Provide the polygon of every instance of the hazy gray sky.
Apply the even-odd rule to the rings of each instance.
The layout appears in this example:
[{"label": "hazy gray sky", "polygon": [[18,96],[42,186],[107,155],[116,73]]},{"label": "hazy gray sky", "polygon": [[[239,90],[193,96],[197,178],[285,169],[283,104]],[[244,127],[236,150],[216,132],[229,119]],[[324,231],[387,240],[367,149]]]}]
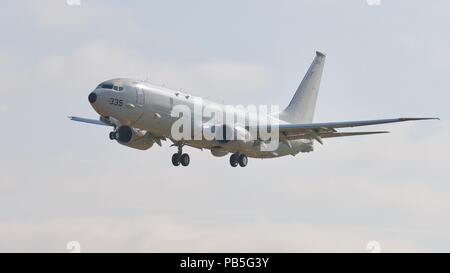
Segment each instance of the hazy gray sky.
[{"label": "hazy gray sky", "polygon": [[[79,241],[84,251],[270,251],[346,251],[365,252],[368,241],[379,241],[384,251],[450,251],[450,171],[449,80],[450,70],[449,1],[382,0],[381,6],[368,6],[365,0],[333,1],[142,1],[81,0],[81,6],[68,6],[65,0],[1,0],[0,5],[0,95],[0,119],[2,126],[0,148],[0,251],[66,251],[67,241]],[[335,121],[410,116],[439,116],[443,121],[391,125],[374,128],[392,130],[390,135],[328,140],[313,153],[273,160],[252,160],[246,169],[230,169],[227,158],[214,158],[209,153],[187,148],[192,160],[191,168],[173,168],[169,160],[174,150],[167,144],[142,153],[108,141],[108,129],[69,122],[67,115],[96,117],[86,97],[100,81],[116,77],[147,78],[154,82],[226,103],[287,104],[312,60],[316,49],[328,54],[315,121]]]}]

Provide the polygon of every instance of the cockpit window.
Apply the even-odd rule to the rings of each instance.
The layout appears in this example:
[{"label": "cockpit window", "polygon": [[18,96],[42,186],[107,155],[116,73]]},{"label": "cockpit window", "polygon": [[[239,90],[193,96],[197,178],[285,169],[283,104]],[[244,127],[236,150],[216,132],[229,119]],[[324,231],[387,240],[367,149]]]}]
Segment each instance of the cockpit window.
[{"label": "cockpit window", "polygon": [[115,91],[123,91],[124,88],[123,87],[114,85],[113,88]]},{"label": "cockpit window", "polygon": [[109,84],[107,83],[105,84],[100,84],[97,88],[109,89],[113,89],[113,84]]},{"label": "cockpit window", "polygon": [[103,83],[97,86],[97,90],[98,88],[107,89],[118,91],[123,91],[124,89],[124,87],[110,83]]}]

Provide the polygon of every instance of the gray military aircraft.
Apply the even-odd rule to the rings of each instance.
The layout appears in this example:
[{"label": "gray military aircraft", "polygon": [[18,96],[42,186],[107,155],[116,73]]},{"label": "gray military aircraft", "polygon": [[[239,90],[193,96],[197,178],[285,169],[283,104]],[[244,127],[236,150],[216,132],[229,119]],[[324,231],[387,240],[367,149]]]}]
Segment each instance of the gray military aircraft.
[{"label": "gray military aircraft", "polygon": [[[71,120],[98,125],[111,126],[113,130],[108,137],[121,144],[135,149],[146,150],[152,147],[155,143],[161,146],[163,141],[170,140],[178,150],[172,157],[173,166],[189,166],[191,157],[182,151],[185,145],[201,149],[209,149],[214,157],[223,157],[231,153],[230,162],[232,167],[247,167],[248,158],[272,158],[303,153],[312,152],[314,140],[323,145],[323,139],[339,137],[367,135],[389,133],[385,131],[339,132],[337,129],[410,121],[437,119],[439,118],[401,118],[374,120],[313,123],[313,118],[325,61],[325,54],[317,52],[314,60],[288,106],[282,111],[274,113],[253,113],[241,108],[227,106],[144,81],[127,79],[115,79],[102,82],[88,97],[89,102],[99,115],[99,119],[90,119],[70,116]],[[228,122],[218,116],[231,116],[244,122]],[[194,114],[173,112],[179,106],[183,106]],[[270,138],[263,138],[262,128],[271,133]],[[275,148],[268,149],[268,143],[276,138]],[[183,137],[175,136],[175,132],[189,131]],[[180,120],[184,120],[183,126],[174,131],[174,126],[179,125]],[[260,120],[266,120],[267,124],[263,126]],[[203,134],[207,131],[212,137],[207,137]],[[213,111],[204,111],[207,107]],[[214,118],[211,112],[216,114]]]}]

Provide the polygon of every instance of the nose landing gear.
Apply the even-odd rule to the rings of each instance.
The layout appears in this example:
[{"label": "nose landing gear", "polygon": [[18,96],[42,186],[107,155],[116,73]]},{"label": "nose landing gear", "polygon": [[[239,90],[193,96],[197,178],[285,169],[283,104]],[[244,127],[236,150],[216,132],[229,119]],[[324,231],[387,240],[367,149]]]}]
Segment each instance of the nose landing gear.
[{"label": "nose landing gear", "polygon": [[114,132],[110,132],[109,135],[110,140],[116,140],[117,138],[117,132],[113,131]]},{"label": "nose landing gear", "polygon": [[230,158],[230,164],[233,168],[238,166],[238,165],[242,167],[246,167],[248,164],[248,158],[247,156],[243,154],[235,153],[236,154],[232,154]]}]

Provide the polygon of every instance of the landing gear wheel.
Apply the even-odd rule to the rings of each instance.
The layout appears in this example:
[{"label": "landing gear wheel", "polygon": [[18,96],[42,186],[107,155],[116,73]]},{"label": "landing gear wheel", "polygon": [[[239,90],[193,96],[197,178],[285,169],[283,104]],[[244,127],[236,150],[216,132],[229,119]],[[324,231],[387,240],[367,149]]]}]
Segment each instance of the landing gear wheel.
[{"label": "landing gear wheel", "polygon": [[248,163],[248,159],[246,155],[241,154],[240,156],[239,154],[238,162],[239,160],[239,165],[242,167],[246,167]]},{"label": "landing gear wheel", "polygon": [[239,155],[237,154],[232,154],[230,157],[230,165],[234,168],[238,166],[239,162],[238,163],[239,157]]},{"label": "landing gear wheel", "polygon": [[177,146],[178,148],[178,152],[173,155],[172,158],[172,162],[174,166],[179,166],[180,164],[185,167],[189,166],[190,162],[190,158],[188,154],[183,154],[183,150],[182,149],[184,145],[183,143],[175,143],[171,146]]},{"label": "landing gear wheel", "polygon": [[110,140],[116,140],[117,138],[116,132],[110,132],[109,136]]},{"label": "landing gear wheel", "polygon": [[183,166],[185,167],[189,165],[190,163],[190,158],[188,154],[182,154],[179,161],[180,161]]},{"label": "landing gear wheel", "polygon": [[180,161],[180,156],[177,152],[176,154],[173,154],[172,159],[172,164],[177,167],[178,166],[179,166],[181,162]]}]

